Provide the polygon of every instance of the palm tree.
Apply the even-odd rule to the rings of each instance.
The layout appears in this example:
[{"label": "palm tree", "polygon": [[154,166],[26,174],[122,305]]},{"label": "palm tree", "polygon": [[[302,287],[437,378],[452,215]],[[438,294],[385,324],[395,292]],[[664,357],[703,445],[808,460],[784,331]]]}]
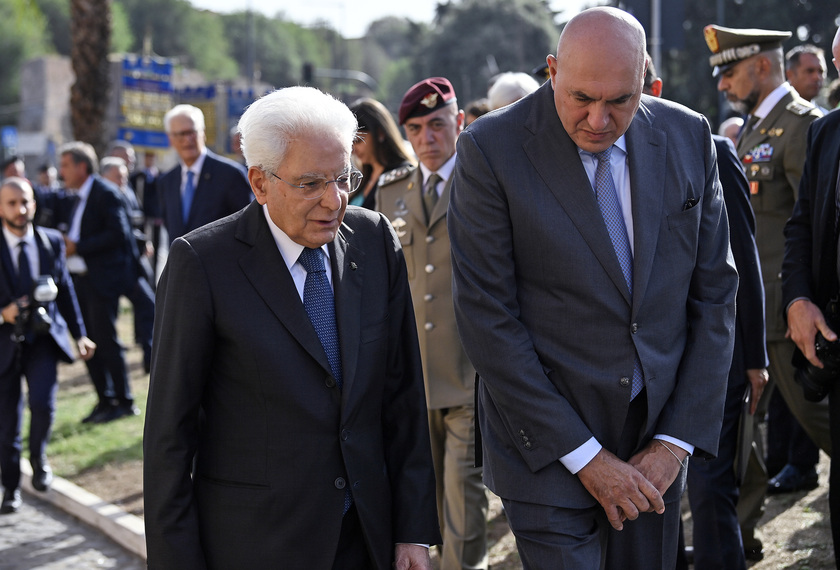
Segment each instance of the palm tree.
[{"label": "palm tree", "polygon": [[74,138],[89,143],[101,154],[105,146],[103,138],[103,123],[107,107],[109,87],[109,71],[108,60],[111,32],[111,0],[71,0],[71,36],[72,40],[71,59],[76,80],[71,89],[71,122]]}]

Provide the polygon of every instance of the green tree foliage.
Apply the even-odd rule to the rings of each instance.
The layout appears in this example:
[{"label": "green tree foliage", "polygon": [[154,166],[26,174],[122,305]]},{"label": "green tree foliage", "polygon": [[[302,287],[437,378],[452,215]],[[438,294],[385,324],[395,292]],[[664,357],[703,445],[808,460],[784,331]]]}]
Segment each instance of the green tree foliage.
[{"label": "green tree foliage", "polygon": [[3,79],[0,83],[0,124],[15,124],[19,107],[20,77],[20,68],[27,59],[49,52],[50,48],[45,19],[36,5],[26,0],[0,0],[0,69],[4,70]]},{"label": "green tree foliage", "polygon": [[62,55],[69,56],[71,49],[70,24],[70,3],[66,0],[37,0],[36,3],[46,20],[49,38],[56,53]]},{"label": "green tree foliage", "polygon": [[142,52],[144,39],[148,36],[151,40],[152,51],[160,56],[177,58],[181,64],[197,69],[210,79],[229,79],[237,75],[238,69],[237,63],[230,55],[230,47],[224,29],[221,15],[212,12],[196,10],[185,0],[115,0],[122,6],[132,30],[133,40],[129,49],[135,52]]},{"label": "green tree foliage", "polygon": [[303,63],[307,61],[320,66],[326,66],[329,53],[315,37],[313,32],[303,29],[298,25],[275,18],[270,18],[258,13],[239,12],[223,17],[225,35],[230,38],[231,55],[238,64],[242,76],[247,76],[249,53],[254,55],[253,67],[259,80],[270,84],[278,88],[301,83]]},{"label": "green tree foliage", "polygon": [[460,100],[466,102],[486,95],[488,80],[498,71],[521,71],[526,73],[545,60],[546,55],[554,50],[559,33],[553,22],[554,15],[543,0],[463,0],[439,5],[437,28],[424,52],[416,52],[415,57],[425,57],[427,75],[446,76],[453,84]]}]

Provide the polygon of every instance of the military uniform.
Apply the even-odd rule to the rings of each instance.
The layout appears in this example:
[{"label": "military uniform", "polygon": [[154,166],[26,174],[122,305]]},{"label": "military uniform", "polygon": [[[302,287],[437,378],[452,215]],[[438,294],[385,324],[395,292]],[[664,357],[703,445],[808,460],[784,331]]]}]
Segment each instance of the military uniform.
[{"label": "military uniform", "polygon": [[[771,435],[770,444],[775,445],[776,453],[772,456],[783,461],[793,459],[803,464],[814,463],[818,452],[793,420],[780,402],[770,403],[774,385],[778,388],[793,415],[799,420],[809,436],[821,446],[830,444],[827,406],[807,402],[794,379],[794,369],[791,362],[794,344],[785,338],[787,325],[781,299],[781,267],[785,246],[784,227],[793,210],[805,160],[807,130],[812,121],[821,116],[821,112],[791,89],[756,123],[748,120],[735,147],[749,180],[751,205],[755,215],[755,237],[760,259],[765,295],[765,320],[770,383],[765,390],[754,419],[763,418],[769,404],[775,431],[785,424],[784,435]],[[781,50],[782,43],[791,36],[790,32],[750,29],[732,29],[711,25],[704,30],[707,43],[713,54],[710,58],[714,76],[718,76],[742,61],[766,51]],[[751,458],[747,474],[740,490],[738,509],[745,549],[761,551],[761,544],[752,534],[762,513],[768,475],[763,464],[764,454],[761,438],[757,436],[755,441],[761,461]],[[790,447],[800,451],[795,458],[787,457]],[[760,102],[753,111],[762,107]]]},{"label": "military uniform", "polygon": [[[449,240],[446,221],[451,179],[447,181],[427,223],[422,197],[423,182],[421,168],[413,166],[396,169],[382,176],[377,193],[377,209],[389,218],[400,240],[405,256],[418,330],[428,405],[433,454],[438,486],[438,506],[444,538],[442,558],[445,567],[475,567],[467,563],[471,559],[481,565],[486,558],[486,499],[481,468],[474,467],[475,449],[474,424],[474,370],[462,347],[456,326],[452,293],[452,276]],[[444,502],[461,506],[456,509],[445,509]]]}]

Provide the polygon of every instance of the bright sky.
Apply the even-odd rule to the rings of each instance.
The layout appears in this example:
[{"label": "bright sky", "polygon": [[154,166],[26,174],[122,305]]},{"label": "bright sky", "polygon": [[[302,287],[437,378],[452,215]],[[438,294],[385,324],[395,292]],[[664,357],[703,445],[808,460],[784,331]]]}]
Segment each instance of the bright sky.
[{"label": "bright sky", "polygon": [[[223,13],[252,9],[273,17],[281,11],[287,19],[302,24],[312,24],[318,21],[325,21],[341,31],[344,37],[353,38],[363,36],[370,22],[389,15],[405,17],[417,22],[431,22],[434,17],[437,0],[247,0],[191,0],[193,6]],[[564,10],[567,19],[586,5],[596,4],[598,0],[551,0],[550,5],[556,11]]]}]

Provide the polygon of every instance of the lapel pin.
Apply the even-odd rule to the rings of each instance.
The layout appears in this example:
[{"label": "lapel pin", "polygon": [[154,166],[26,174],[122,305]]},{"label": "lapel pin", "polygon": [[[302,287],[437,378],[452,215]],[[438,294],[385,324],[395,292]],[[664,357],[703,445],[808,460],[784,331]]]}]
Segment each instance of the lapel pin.
[{"label": "lapel pin", "polygon": [[358,266],[357,265],[356,263],[351,261],[349,265],[351,270],[356,270]]}]

